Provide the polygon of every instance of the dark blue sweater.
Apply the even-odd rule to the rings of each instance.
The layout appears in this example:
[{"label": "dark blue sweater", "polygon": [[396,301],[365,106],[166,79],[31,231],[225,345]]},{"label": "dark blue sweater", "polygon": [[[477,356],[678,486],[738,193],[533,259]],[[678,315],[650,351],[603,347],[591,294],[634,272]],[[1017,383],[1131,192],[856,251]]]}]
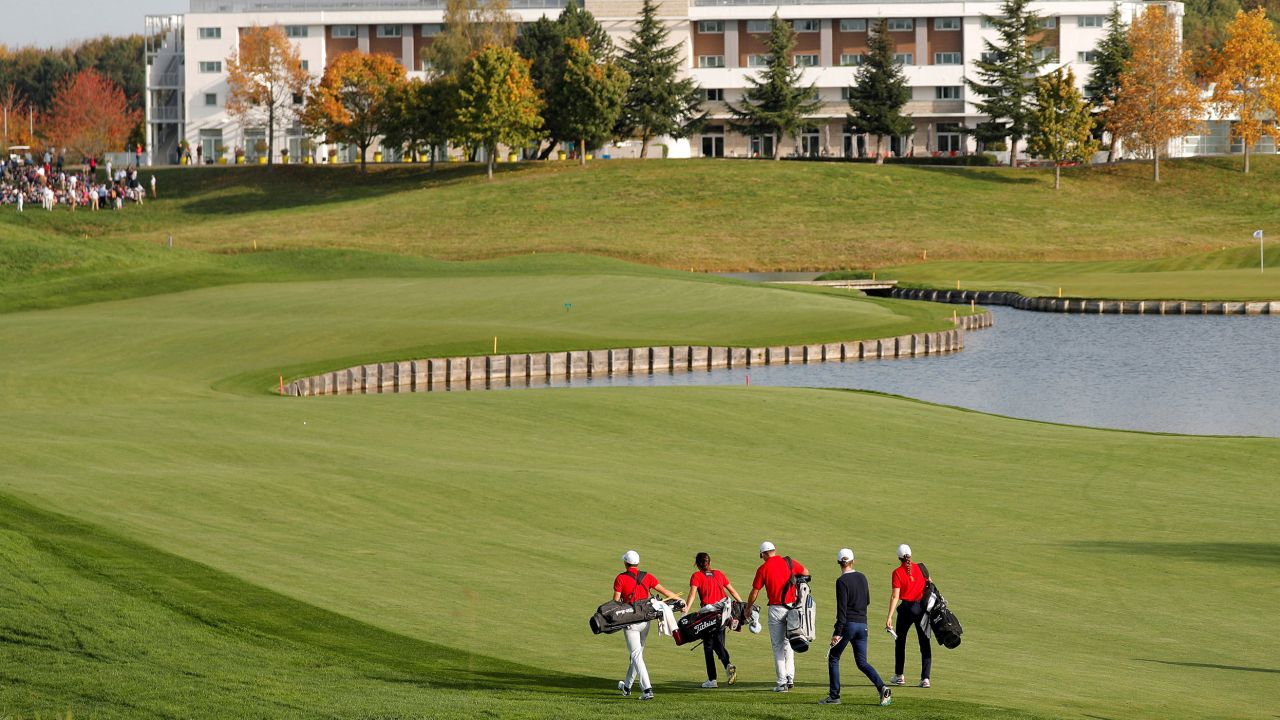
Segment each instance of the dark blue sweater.
[{"label": "dark blue sweater", "polygon": [[836,583],[836,608],[835,634],[843,635],[846,622],[865,623],[867,619],[866,611],[869,603],[869,591],[868,582],[865,575],[856,571],[841,574]]}]

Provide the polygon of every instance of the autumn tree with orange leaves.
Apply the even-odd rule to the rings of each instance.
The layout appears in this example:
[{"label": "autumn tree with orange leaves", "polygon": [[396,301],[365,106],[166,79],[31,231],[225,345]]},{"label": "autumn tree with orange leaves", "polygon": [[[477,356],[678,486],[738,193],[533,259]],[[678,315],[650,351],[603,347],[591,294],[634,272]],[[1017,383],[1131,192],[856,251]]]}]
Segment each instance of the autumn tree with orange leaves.
[{"label": "autumn tree with orange leaves", "polygon": [[227,80],[229,88],[226,104],[226,112],[248,126],[266,125],[268,140],[267,163],[273,163],[275,132],[278,125],[289,122],[297,117],[298,105],[296,101],[306,93],[310,82],[310,74],[302,68],[299,50],[289,41],[281,26],[251,26],[240,35],[237,51],[227,58]]},{"label": "autumn tree with orange leaves", "polygon": [[1191,80],[1189,55],[1182,50],[1174,18],[1168,15],[1162,6],[1150,5],[1134,21],[1128,32],[1132,55],[1121,77],[1116,96],[1106,111],[1108,130],[1124,139],[1125,143],[1153,159],[1153,180],[1159,182],[1159,160],[1172,139],[1191,133],[1201,125],[1200,115],[1202,110],[1199,87]]},{"label": "autumn tree with orange leaves", "polygon": [[0,91],[0,116],[2,120],[0,140],[3,144],[3,149],[7,151],[10,146],[36,146],[36,138],[33,133],[33,113],[30,105],[14,85],[10,84]]},{"label": "autumn tree with orange leaves", "polygon": [[122,148],[141,118],[140,111],[129,109],[127,100],[120,87],[96,71],[89,69],[67,78],[59,84],[48,111],[42,115],[39,125],[45,138],[54,145],[86,157],[98,157],[109,150]]},{"label": "autumn tree with orange leaves", "polygon": [[1231,129],[1232,136],[1242,140],[1244,155],[1244,172],[1249,173],[1251,148],[1265,135],[1277,136],[1277,115],[1280,111],[1280,42],[1264,8],[1259,7],[1250,12],[1238,11],[1227,30],[1228,36],[1220,52],[1215,53],[1212,79],[1215,84],[1212,101],[1221,115],[1238,117]]},{"label": "autumn tree with orange leaves", "polygon": [[387,124],[391,98],[406,81],[405,69],[390,56],[352,51],[338,56],[327,68],[320,82],[310,94],[301,120],[309,132],[324,135],[328,142],[354,144],[360,151],[362,171],[367,169],[366,160],[367,151],[377,137],[383,133]]}]

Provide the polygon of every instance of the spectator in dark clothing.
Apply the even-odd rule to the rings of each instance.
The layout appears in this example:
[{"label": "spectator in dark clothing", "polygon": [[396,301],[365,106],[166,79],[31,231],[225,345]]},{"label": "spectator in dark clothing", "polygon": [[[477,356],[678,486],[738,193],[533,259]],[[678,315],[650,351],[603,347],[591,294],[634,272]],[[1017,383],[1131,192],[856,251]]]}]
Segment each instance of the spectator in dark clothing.
[{"label": "spectator in dark clothing", "polygon": [[869,664],[866,657],[868,632],[866,611],[869,603],[869,586],[865,575],[853,569],[855,555],[851,549],[845,548],[838,552],[838,561],[843,571],[836,583],[836,619],[828,657],[829,673],[829,695],[819,702],[823,704],[840,704],[841,688],[839,660],[846,646],[852,644],[856,666],[875,686],[879,699],[879,705],[886,706],[891,704],[891,689],[886,686],[873,666]]}]

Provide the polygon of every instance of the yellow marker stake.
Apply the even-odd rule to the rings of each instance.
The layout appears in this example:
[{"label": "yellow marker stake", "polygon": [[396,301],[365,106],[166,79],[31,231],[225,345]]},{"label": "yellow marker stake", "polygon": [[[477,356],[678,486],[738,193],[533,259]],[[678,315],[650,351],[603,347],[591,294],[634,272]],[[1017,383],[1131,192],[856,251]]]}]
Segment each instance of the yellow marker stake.
[{"label": "yellow marker stake", "polygon": [[498,347],[498,339],[495,335],[493,345],[493,354],[497,355]]},{"label": "yellow marker stake", "polygon": [[1062,289],[1060,286],[1058,289],[1058,298],[1062,298]]},{"label": "yellow marker stake", "polygon": [[976,311],[976,300],[971,300],[971,311],[977,312]]},{"label": "yellow marker stake", "polygon": [[960,280],[957,280],[956,285],[956,289],[959,290],[961,286]]}]

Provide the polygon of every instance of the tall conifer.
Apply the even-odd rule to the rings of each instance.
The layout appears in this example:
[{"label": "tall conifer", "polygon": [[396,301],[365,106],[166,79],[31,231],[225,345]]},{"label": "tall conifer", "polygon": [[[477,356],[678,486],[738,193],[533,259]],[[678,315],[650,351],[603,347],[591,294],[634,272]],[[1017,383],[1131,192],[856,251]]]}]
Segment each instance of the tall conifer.
[{"label": "tall conifer", "polygon": [[[1127,26],[1123,23],[1118,4],[1113,6],[1107,20],[1107,32],[1097,46],[1094,68],[1085,85],[1085,93],[1096,108],[1097,118],[1096,124],[1100,128],[1105,128],[1107,112],[1114,100],[1120,85],[1120,78],[1132,53],[1127,36]],[[1109,138],[1107,162],[1114,162],[1118,138],[1113,132]]]},{"label": "tall conifer", "polygon": [[1033,39],[1043,31],[1041,16],[1029,7],[1032,0],[1003,0],[999,16],[984,16],[998,32],[997,43],[984,39],[985,50],[975,63],[978,79],[966,79],[967,86],[980,100],[974,103],[979,113],[989,118],[978,125],[975,135],[985,142],[1007,139],[1010,165],[1016,164],[1017,144],[1027,133],[1032,112],[1038,77],[1048,58],[1037,58],[1040,41]]},{"label": "tall conifer", "polygon": [[822,106],[813,85],[801,86],[802,68],[794,66],[790,55],[795,43],[795,32],[789,23],[781,20],[776,11],[771,19],[771,29],[766,44],[768,50],[767,65],[757,76],[747,76],[749,87],[745,90],[742,103],[738,105],[726,103],[735,120],[733,124],[742,132],[752,135],[772,135],[776,138],[773,157],[776,161],[781,158],[781,142],[785,135],[795,135]]},{"label": "tall conifer", "polygon": [[887,19],[881,18],[876,23],[868,40],[868,53],[863,64],[857,71],[854,84],[849,91],[849,105],[851,113],[846,116],[849,127],[854,132],[876,135],[876,164],[883,164],[882,140],[884,136],[900,136],[912,131],[913,124],[909,116],[902,114],[902,109],[910,98],[911,92],[899,65],[895,60],[895,46],[887,28]]},{"label": "tall conifer", "polygon": [[631,79],[618,129],[618,136],[639,136],[641,140],[640,158],[646,158],[649,141],[658,136],[685,137],[695,131],[705,118],[705,113],[701,111],[702,91],[692,79],[680,77],[682,65],[680,47],[668,44],[669,31],[657,18],[657,10],[653,0],[644,0],[636,32],[626,43],[619,62]]}]

